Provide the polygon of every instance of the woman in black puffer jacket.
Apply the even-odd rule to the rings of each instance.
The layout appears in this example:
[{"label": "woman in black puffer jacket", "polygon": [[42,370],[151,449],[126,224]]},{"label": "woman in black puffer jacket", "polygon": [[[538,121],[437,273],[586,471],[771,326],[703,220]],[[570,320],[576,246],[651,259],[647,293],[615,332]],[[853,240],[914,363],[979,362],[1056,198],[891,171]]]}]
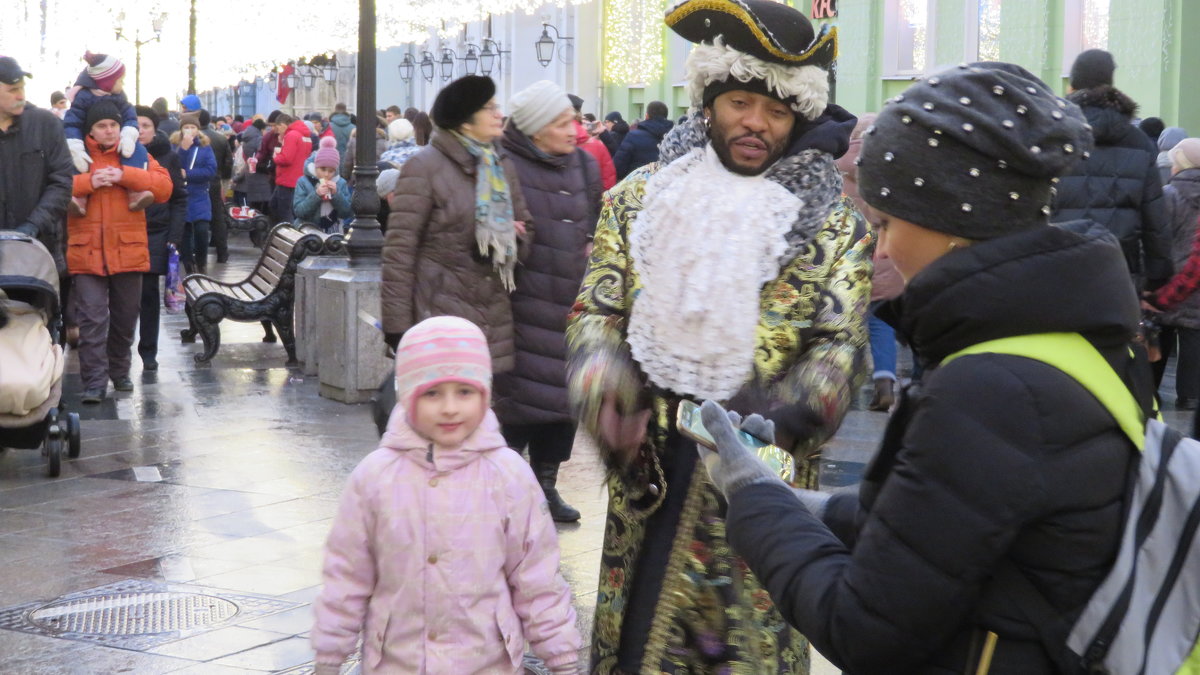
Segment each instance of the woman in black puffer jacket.
[{"label": "woman in black puffer jacket", "polygon": [[496,375],[495,408],[510,446],[519,450],[528,445],[531,465],[548,499],[553,520],[570,523],[579,519],[579,512],[564,502],[555,488],[559,465],[570,458],[575,432],[566,390],[566,356],[565,333],[567,316],[576,298],[586,265],[587,250],[598,218],[602,190],[599,169],[594,159],[575,145],[575,110],[565,91],[550,81],[540,81],[513,96],[511,118],[501,142],[517,170],[525,201],[533,219],[535,235],[529,256],[517,271],[516,288],[511,297],[515,331],[516,365],[512,372]]},{"label": "woman in black puffer jacket", "polygon": [[[1137,452],[1105,408],[1075,380],[1050,365],[1009,354],[967,355],[926,372],[924,388],[906,390],[856,495],[794,492],[731,443],[722,444],[713,480],[727,494],[730,542],[766,586],[783,615],[826,657],[852,675],[977,673],[990,634],[997,636],[988,675],[1041,675],[1079,670],[1065,648],[1066,632],[1109,569],[1118,549],[1126,475]],[[863,144],[859,188],[880,231],[880,248],[907,281],[896,326],[930,365],[967,347],[1000,337],[1051,332],[1080,333],[1100,351],[1147,410],[1153,397],[1148,364],[1130,351],[1140,311],[1119,244],[1103,227],[1086,221],[1050,226],[1047,218],[1052,182],[1091,146],[1083,115],[1018,66],[990,63],[953,69],[917,83],[884,109]],[[705,421],[719,438],[732,431],[719,405],[705,403]],[[1048,602],[1062,621],[1050,626],[1028,618]]]}]

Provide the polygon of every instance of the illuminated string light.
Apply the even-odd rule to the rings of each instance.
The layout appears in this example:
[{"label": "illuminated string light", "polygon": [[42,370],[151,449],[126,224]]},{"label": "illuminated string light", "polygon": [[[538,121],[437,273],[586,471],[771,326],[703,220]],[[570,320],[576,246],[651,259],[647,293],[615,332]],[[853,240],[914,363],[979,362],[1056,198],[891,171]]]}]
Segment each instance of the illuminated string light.
[{"label": "illuminated string light", "polygon": [[662,0],[605,0],[604,13],[604,37],[605,56],[603,73],[605,82],[611,84],[630,84],[650,82],[660,77],[663,71],[663,17],[665,8]]}]

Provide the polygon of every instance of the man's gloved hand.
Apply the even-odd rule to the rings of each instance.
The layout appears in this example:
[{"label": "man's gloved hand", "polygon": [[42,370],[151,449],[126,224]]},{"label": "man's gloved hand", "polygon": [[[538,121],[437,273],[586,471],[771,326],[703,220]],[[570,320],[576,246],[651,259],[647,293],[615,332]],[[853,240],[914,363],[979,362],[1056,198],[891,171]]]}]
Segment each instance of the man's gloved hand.
[{"label": "man's gloved hand", "polygon": [[17,231],[36,239],[39,233],[39,227],[35,224],[31,222],[24,222],[14,228]]},{"label": "man's gloved hand", "polygon": [[122,127],[118,147],[121,156],[127,158],[131,157],[135,150],[139,139],[139,129],[132,127]]},{"label": "man's gloved hand", "polygon": [[83,139],[67,139],[66,143],[75,167],[79,173],[87,173],[92,160],[88,154]]},{"label": "man's gloved hand", "polygon": [[743,443],[738,436],[738,428],[766,442],[774,442],[774,423],[757,414],[749,416],[743,422],[737,412],[728,412],[716,402],[708,400],[700,407],[703,424],[715,441],[719,460],[719,471],[714,471],[716,464],[707,449],[701,448],[701,456],[709,470],[711,480],[727,499],[742,488],[757,483],[773,482],[787,486],[776,473],[758,458],[752,448]]}]

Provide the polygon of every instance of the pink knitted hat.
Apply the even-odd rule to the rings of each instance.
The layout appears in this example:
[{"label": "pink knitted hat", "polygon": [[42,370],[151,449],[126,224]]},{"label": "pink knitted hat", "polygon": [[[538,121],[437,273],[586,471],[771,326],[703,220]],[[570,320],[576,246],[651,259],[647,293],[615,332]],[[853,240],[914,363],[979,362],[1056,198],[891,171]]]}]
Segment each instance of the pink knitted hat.
[{"label": "pink knitted hat", "polygon": [[125,66],[119,59],[114,56],[102,54],[94,54],[89,51],[85,53],[84,59],[89,64],[86,71],[96,84],[97,88],[104,91],[111,92],[116,83],[125,72]]},{"label": "pink knitted hat", "polygon": [[319,148],[315,155],[314,162],[314,166],[320,168],[324,167],[337,169],[340,164],[340,156],[336,148],[336,139],[331,136],[325,136],[320,139]]},{"label": "pink knitted hat", "polygon": [[489,346],[483,332],[472,322],[458,317],[440,316],[426,319],[405,332],[396,351],[395,366],[397,401],[408,411],[412,411],[416,400],[429,389],[445,382],[462,382],[481,389],[485,400],[490,400],[492,380],[492,367]]}]

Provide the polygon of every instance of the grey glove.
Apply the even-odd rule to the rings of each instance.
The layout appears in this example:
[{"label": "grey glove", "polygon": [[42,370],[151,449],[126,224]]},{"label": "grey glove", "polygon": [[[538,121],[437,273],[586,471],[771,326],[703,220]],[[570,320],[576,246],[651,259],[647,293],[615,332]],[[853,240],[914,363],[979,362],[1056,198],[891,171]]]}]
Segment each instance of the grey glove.
[{"label": "grey glove", "polygon": [[740,440],[737,432],[739,423],[742,430],[764,441],[774,442],[774,423],[757,414],[749,416],[743,422],[737,412],[728,412],[716,402],[708,400],[701,407],[701,415],[704,426],[712,436],[717,446],[716,457],[705,448],[701,448],[701,456],[709,470],[710,478],[714,484],[728,499],[739,490],[753,484],[773,482],[786,486],[776,473],[762,462],[751,448]]}]

